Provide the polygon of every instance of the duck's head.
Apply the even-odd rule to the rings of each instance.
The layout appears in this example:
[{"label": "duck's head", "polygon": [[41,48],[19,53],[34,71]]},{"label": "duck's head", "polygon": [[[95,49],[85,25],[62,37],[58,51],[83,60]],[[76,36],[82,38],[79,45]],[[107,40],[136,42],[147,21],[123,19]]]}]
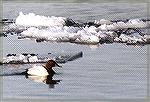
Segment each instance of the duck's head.
[{"label": "duck's head", "polygon": [[59,65],[53,60],[50,60],[46,63],[45,68],[47,69],[51,69],[53,67],[63,67]]}]

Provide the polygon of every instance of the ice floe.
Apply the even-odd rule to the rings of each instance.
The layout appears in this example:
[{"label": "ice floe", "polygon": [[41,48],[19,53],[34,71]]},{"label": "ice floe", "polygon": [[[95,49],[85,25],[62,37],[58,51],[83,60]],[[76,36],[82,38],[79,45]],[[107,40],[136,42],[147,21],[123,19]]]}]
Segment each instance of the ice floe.
[{"label": "ice floe", "polygon": [[93,22],[88,22],[84,23],[76,22],[74,20],[67,18],[63,17],[47,16],[37,15],[33,13],[25,14],[21,12],[20,12],[14,23],[7,25],[3,27],[3,32],[8,33],[18,33],[16,34],[22,38],[35,38],[37,42],[46,41],[67,42],[85,44],[92,44],[107,43],[111,43],[115,42],[133,44],[139,43],[142,44],[146,44],[150,43],[150,39],[149,34],[145,34],[148,32],[142,32],[144,28],[145,29],[149,29],[150,27],[150,20],[138,19],[121,20],[115,21],[105,20],[107,19],[96,20]]},{"label": "ice floe", "polygon": [[20,12],[18,17],[17,17],[15,22],[17,25],[28,26],[61,26],[65,25],[65,22],[66,18],[64,17],[57,17],[53,16],[49,17],[48,15],[48,17],[44,16],[36,15],[34,13],[30,13],[26,15],[21,12]]},{"label": "ice floe", "polygon": [[36,63],[44,63],[51,59],[54,60],[59,63],[65,63],[69,61],[73,61],[74,60],[82,57],[83,56],[83,52],[76,52],[74,53],[66,53],[52,54],[50,53],[42,55],[30,53],[14,54],[7,54],[7,56],[3,57],[4,58],[0,61],[0,65],[5,64],[21,64]]}]

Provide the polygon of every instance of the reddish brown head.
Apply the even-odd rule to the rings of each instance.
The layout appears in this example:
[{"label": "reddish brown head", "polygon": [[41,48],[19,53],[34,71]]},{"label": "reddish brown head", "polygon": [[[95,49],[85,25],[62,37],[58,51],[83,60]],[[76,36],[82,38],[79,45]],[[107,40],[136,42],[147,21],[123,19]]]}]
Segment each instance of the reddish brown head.
[{"label": "reddish brown head", "polygon": [[47,69],[50,68],[57,66],[58,67],[63,67],[59,65],[53,60],[49,60],[46,64],[45,66]]}]

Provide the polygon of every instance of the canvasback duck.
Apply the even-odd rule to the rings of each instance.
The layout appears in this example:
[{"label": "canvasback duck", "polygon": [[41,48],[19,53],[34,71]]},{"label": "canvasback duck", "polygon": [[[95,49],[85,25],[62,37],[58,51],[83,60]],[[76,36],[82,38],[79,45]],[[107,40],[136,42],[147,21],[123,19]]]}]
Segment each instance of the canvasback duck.
[{"label": "canvasback duck", "polygon": [[53,60],[49,60],[46,64],[47,65],[41,66],[34,65],[32,68],[26,69],[27,70],[23,73],[27,75],[41,76],[47,76],[48,75],[53,76],[55,73],[55,71],[51,68],[56,66],[59,67],[63,67],[59,65]]}]

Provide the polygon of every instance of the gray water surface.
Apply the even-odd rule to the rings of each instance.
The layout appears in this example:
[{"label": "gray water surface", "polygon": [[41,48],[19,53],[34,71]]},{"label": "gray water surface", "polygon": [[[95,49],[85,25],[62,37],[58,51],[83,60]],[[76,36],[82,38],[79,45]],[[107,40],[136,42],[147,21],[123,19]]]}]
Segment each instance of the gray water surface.
[{"label": "gray water surface", "polygon": [[[53,89],[47,84],[35,82],[31,80],[25,78],[25,76],[3,76],[3,99],[10,99],[12,98],[17,99],[143,99],[147,97],[147,49],[148,45],[142,46],[128,46],[123,44],[119,44],[113,43],[114,44],[92,45],[84,45],[65,43],[55,43],[47,42],[37,43],[33,40],[25,39],[18,40],[17,36],[11,35],[10,36],[3,38],[3,55],[10,53],[24,53],[22,52],[38,53],[42,54],[50,52],[54,53],[65,52],[83,51],[83,57],[74,61],[62,64],[63,68],[56,68],[56,71],[60,74],[54,75],[53,79],[61,80],[60,84],[55,84]],[[35,3],[4,3],[3,10],[3,17],[8,18],[15,19],[18,15],[19,11],[26,13],[32,12],[40,15],[53,16],[59,16],[68,17],[80,21],[92,21],[96,19],[102,19],[102,18],[114,20],[117,19],[147,18],[147,8],[146,4],[142,3],[133,4],[127,3],[99,3],[95,4],[83,3]],[[4,66],[0,66],[0,70],[4,70],[9,72],[28,68],[33,65],[12,65],[6,65]]]}]

